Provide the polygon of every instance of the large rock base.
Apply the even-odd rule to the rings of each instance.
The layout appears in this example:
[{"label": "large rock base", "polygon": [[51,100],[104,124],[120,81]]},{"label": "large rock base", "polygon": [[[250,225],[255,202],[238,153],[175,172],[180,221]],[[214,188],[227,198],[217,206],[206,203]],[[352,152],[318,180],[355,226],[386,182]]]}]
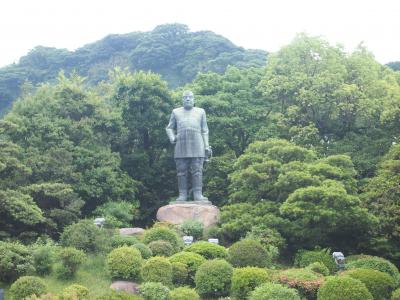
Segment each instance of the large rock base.
[{"label": "large rock base", "polygon": [[187,201],[183,202],[173,202],[170,204],[159,208],[157,215],[157,219],[160,221],[164,221],[172,223],[178,225],[182,224],[185,220],[197,220],[203,223],[204,227],[209,227],[216,224],[219,220],[220,212],[218,208],[209,202],[204,202]]}]

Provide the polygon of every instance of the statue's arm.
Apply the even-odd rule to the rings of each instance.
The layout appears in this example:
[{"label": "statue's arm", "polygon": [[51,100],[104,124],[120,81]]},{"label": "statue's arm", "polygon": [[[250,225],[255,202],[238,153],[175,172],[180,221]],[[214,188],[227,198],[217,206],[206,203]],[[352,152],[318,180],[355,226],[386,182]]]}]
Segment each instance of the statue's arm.
[{"label": "statue's arm", "polygon": [[201,121],[201,132],[204,144],[204,146],[206,150],[210,149],[209,140],[209,133],[208,126],[207,124],[205,111],[203,110]]},{"label": "statue's arm", "polygon": [[172,144],[176,143],[176,119],[173,111],[172,113],[169,122],[169,123],[166,128],[166,132],[170,141]]}]

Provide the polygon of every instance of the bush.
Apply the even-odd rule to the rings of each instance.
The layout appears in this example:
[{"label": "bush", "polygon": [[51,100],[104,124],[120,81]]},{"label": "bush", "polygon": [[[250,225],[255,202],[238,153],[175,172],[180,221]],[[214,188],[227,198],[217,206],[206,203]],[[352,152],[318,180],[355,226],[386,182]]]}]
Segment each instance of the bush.
[{"label": "bush", "polygon": [[95,215],[105,217],[106,221],[105,227],[115,228],[129,227],[132,222],[137,215],[137,205],[126,201],[110,201],[97,207],[93,213]]},{"label": "bush", "polygon": [[121,291],[110,290],[105,293],[95,298],[97,300],[142,300],[142,298],[136,295],[134,295],[130,293],[122,291]]},{"label": "bush", "polygon": [[168,287],[167,287],[162,284],[158,282],[147,282],[140,285],[140,293],[144,300],[168,300],[169,295],[169,291]]},{"label": "bush", "polygon": [[88,299],[89,291],[85,286],[80,285],[76,284],[73,284],[65,288],[60,296],[60,300],[83,300]]},{"label": "bush", "polygon": [[169,259],[171,263],[175,263],[177,262],[182,263],[186,266],[188,273],[188,282],[186,283],[192,284],[194,281],[194,277],[196,272],[200,265],[206,261],[206,259],[200,255],[195,253],[189,252],[179,252],[170,257]]},{"label": "bush", "polygon": [[300,295],[305,297],[308,299],[315,299],[319,288],[324,281],[323,276],[314,272],[310,270],[304,269],[288,269],[278,273],[273,276],[274,280],[275,280],[282,284],[289,286],[290,288],[294,288],[298,291]]},{"label": "bush", "polygon": [[216,297],[225,296],[229,295],[233,270],[232,266],[226,261],[221,259],[216,259],[214,260],[206,261],[199,267],[195,275],[195,284],[197,292],[203,297]]},{"label": "bush", "polygon": [[24,299],[29,296],[34,295],[39,296],[47,292],[47,288],[43,280],[38,277],[32,276],[22,276],[12,284],[10,288],[9,293],[11,300],[20,300]]},{"label": "bush", "polygon": [[296,255],[295,258],[294,265],[297,267],[303,268],[308,266],[312,263],[317,262],[323,263],[329,270],[330,274],[331,274],[337,271],[337,267],[335,262],[330,253],[330,249],[323,249],[321,250],[299,250]]},{"label": "bush", "polygon": [[398,289],[397,289],[394,291],[393,292],[391,296],[391,300],[400,300],[400,288]]},{"label": "bush", "polygon": [[86,252],[97,252],[106,249],[109,244],[107,234],[105,230],[99,228],[90,220],[82,220],[77,223],[67,226],[65,228],[60,238],[61,244],[65,247],[74,247],[78,249],[82,250]]},{"label": "bush", "polygon": [[282,299],[289,300],[300,300],[300,298],[296,290],[280,285],[282,284],[270,283],[265,283],[255,289],[250,295],[249,300],[284,300]]},{"label": "bush", "polygon": [[175,262],[171,264],[172,266],[172,280],[174,285],[184,285],[187,281],[188,283],[188,271],[186,265],[182,263],[178,262]]},{"label": "bush", "polygon": [[168,257],[174,254],[174,249],[172,245],[167,241],[162,240],[158,240],[149,243],[148,246],[151,250],[154,256],[163,256]]},{"label": "bush", "polygon": [[228,259],[231,264],[236,267],[254,266],[255,267],[265,267],[267,263],[267,254],[265,250],[261,244],[257,240],[244,239],[233,244],[228,250]]},{"label": "bush", "polygon": [[165,240],[163,241],[168,241],[172,246],[174,250],[174,252],[178,252],[181,248],[183,244],[183,243],[180,238],[176,232],[168,228],[159,226],[161,227],[154,227],[145,231],[143,238],[143,243],[148,244],[154,241]]},{"label": "bush", "polygon": [[145,262],[142,268],[142,276],[144,281],[153,282],[159,282],[167,286],[171,286],[173,277],[172,276],[172,268],[171,264],[167,258],[161,257],[153,257]]},{"label": "bush", "polygon": [[59,250],[58,256],[61,262],[61,266],[59,266],[57,270],[57,274],[59,278],[72,278],[75,274],[78,269],[78,268],[84,261],[86,257],[85,253],[83,251],[76,249],[72,247],[66,247],[68,248],[63,248]]},{"label": "bush", "polygon": [[323,263],[319,262],[314,262],[307,266],[306,269],[310,270],[316,273],[320,274],[324,276],[328,276],[330,272],[329,271],[329,270]]},{"label": "bush", "polygon": [[400,283],[400,277],[398,268],[392,263],[389,261],[385,259],[380,257],[371,256],[369,257],[365,257],[351,262],[346,265],[347,269],[358,268],[363,268],[372,269],[386,273],[392,277],[395,281],[397,287]]},{"label": "bush", "polygon": [[232,287],[231,285],[232,296],[238,299],[247,299],[248,295],[252,291],[258,286],[269,281],[270,277],[265,269],[260,268],[256,267],[246,267],[234,269],[232,279]]},{"label": "bush", "polygon": [[[59,297],[54,295],[50,293],[45,293],[47,294],[43,294],[40,296],[32,295],[28,297],[25,298],[25,300],[60,300],[60,298]],[[80,299],[75,299],[78,300]]]},{"label": "bush", "polygon": [[50,273],[52,268],[53,260],[53,248],[50,246],[44,245],[46,246],[40,246],[34,250],[33,251],[33,256],[34,266],[37,274],[40,275],[46,275]]},{"label": "bush", "polygon": [[197,292],[193,289],[186,287],[180,287],[170,291],[169,296],[169,300],[200,300],[200,298]]},{"label": "bush", "polygon": [[142,258],[146,259],[150,258],[153,254],[151,249],[149,247],[142,243],[139,242],[135,244],[134,243],[133,247],[139,250],[141,254]]},{"label": "bush", "polygon": [[34,272],[33,259],[32,255],[27,247],[21,244],[17,243],[0,242],[0,281],[7,282],[13,282],[19,277],[24,275],[29,274]]},{"label": "bush", "polygon": [[361,281],[355,279],[348,276],[342,276],[338,277],[336,276],[328,279],[321,287],[318,292],[318,300],[374,300],[371,294],[366,287]]},{"label": "bush", "polygon": [[193,252],[201,255],[207,259],[217,259],[215,258],[226,259],[228,255],[227,249],[222,246],[212,243],[205,241],[201,241],[194,243],[183,250],[189,252]]},{"label": "bush", "polygon": [[187,220],[183,222],[179,227],[182,232],[183,233],[188,236],[193,236],[194,240],[198,240],[202,237],[204,228],[204,226],[200,221],[196,220]]},{"label": "bush", "polygon": [[367,288],[372,295],[375,300],[384,300],[389,298],[394,287],[395,283],[393,278],[389,275],[385,273],[376,270],[370,269],[352,269],[341,274],[347,275],[364,283]]},{"label": "bush", "polygon": [[116,234],[111,237],[111,239],[110,244],[113,249],[123,246],[131,246],[136,244],[140,242],[138,240],[136,237],[132,236],[120,235],[121,234]]},{"label": "bush", "polygon": [[130,279],[134,280],[139,279],[140,275],[140,271],[142,266],[143,260],[141,254],[139,250],[135,248],[127,246],[123,246],[113,250],[108,254],[107,259],[107,266],[109,271],[112,278],[117,279]]}]

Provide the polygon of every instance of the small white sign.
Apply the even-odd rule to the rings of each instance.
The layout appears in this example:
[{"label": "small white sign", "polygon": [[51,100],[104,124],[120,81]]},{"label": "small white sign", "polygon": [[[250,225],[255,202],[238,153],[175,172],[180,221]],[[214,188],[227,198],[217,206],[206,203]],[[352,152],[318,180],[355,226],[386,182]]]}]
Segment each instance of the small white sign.
[{"label": "small white sign", "polygon": [[185,245],[189,245],[193,243],[193,236],[183,236],[183,240]]},{"label": "small white sign", "polygon": [[218,245],[219,243],[219,239],[215,238],[212,238],[208,239],[208,242],[213,243]]}]

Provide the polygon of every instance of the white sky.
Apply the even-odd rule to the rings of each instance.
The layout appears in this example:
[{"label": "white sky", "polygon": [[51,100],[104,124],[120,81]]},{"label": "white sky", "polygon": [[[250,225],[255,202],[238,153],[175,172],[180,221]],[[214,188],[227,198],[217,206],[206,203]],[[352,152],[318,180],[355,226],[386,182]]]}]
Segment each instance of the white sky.
[{"label": "white sky", "polygon": [[15,62],[33,48],[39,45],[73,50],[113,33],[119,34],[137,31],[148,31],[161,24],[170,23],[182,23],[188,25],[191,31],[210,30],[227,38],[237,45],[246,48],[262,49],[273,52],[291,41],[297,32],[305,32],[309,34],[322,36],[334,44],[339,43],[345,46],[347,51],[351,51],[362,41],[381,63],[400,60],[400,0],[251,0],[112,0],[2,0],[0,4],[0,67]]}]

